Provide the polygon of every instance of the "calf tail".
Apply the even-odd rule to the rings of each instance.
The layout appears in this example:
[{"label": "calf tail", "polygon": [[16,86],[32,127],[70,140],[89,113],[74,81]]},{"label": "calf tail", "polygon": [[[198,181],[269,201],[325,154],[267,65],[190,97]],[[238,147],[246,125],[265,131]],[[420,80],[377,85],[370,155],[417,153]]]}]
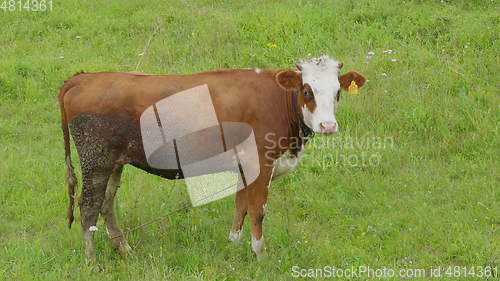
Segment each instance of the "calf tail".
[{"label": "calf tail", "polygon": [[68,186],[69,205],[67,211],[68,224],[68,228],[70,228],[74,220],[74,216],[73,212],[74,210],[75,192],[75,188],[77,181],[71,159],[71,155],[70,140],[68,124],[64,104],[64,96],[68,89],[66,82],[61,88],[59,95],[59,101],[61,113],[61,127],[63,132],[64,140],[65,157],[67,172],[67,176],[66,178]]}]

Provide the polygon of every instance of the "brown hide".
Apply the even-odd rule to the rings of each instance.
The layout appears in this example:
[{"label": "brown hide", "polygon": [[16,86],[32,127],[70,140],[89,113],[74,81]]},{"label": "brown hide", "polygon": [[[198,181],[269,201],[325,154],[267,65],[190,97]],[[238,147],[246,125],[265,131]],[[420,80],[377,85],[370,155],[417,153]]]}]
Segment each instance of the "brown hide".
[{"label": "brown hide", "polygon": [[[278,86],[275,80],[276,71],[267,70],[257,73],[253,70],[240,69],[236,70],[220,70],[188,75],[139,75],[135,73],[84,73],[76,75],[64,83],[65,93],[62,97],[68,123],[83,113],[104,114],[112,114],[137,123],[143,111],[152,104],[168,96],[190,88],[204,84],[208,86],[219,122],[230,121],[247,123],[253,128],[260,156],[261,166],[265,163],[270,164],[271,159],[261,159],[266,155],[279,156],[283,151],[279,148],[271,153],[266,153],[265,146],[271,145],[264,140],[266,133],[273,133],[276,138],[289,137],[294,128],[291,124],[293,110],[290,106],[291,93],[284,90]],[[131,162],[140,155],[128,155],[130,159],[126,162]]]}]

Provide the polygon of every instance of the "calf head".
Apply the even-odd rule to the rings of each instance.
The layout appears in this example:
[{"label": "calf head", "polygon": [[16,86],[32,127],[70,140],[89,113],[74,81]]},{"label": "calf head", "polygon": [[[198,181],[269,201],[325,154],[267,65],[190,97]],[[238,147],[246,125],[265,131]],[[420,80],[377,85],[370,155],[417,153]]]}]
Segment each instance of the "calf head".
[{"label": "calf head", "polygon": [[297,102],[301,117],[306,125],[316,133],[329,134],[338,131],[339,127],[336,117],[336,112],[340,96],[341,90],[347,90],[352,81],[355,81],[358,87],[362,87],[366,81],[364,76],[356,72],[349,72],[339,76],[339,72],[343,64],[327,56],[307,60],[302,60],[297,66],[299,71],[287,70],[279,71],[276,75],[276,81],[281,88],[290,91],[299,91]]}]

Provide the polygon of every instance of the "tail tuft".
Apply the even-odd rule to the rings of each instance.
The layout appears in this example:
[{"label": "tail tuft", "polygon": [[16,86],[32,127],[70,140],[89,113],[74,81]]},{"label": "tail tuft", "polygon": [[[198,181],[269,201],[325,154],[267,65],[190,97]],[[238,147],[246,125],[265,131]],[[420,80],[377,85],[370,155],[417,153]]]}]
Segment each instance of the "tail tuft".
[{"label": "tail tuft", "polygon": [[68,224],[68,228],[70,229],[72,224],[74,220],[74,216],[73,212],[74,210],[75,192],[75,188],[77,184],[77,180],[75,175],[73,166],[71,162],[71,158],[68,156],[66,157],[67,175],[68,192],[69,200],[69,204],[67,212]]}]

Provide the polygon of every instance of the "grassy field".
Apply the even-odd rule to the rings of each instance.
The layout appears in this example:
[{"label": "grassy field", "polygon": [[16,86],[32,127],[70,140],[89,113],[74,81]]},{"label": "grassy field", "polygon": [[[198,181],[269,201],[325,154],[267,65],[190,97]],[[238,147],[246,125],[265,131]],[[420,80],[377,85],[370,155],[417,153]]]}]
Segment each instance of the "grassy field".
[{"label": "grassy field", "polygon": [[[291,280],[293,266],[304,268],[321,268],[327,265],[346,268],[362,266],[417,269],[441,266],[498,266],[500,253],[499,105],[499,6],[497,1],[369,0],[347,1],[334,0],[270,1],[247,0],[93,1],[55,1],[50,12],[0,11],[0,280]],[[344,71],[354,70],[365,74],[369,81],[358,96],[343,95],[338,113],[341,131],[333,137],[315,137],[299,170],[273,183],[264,226],[268,252],[259,263],[250,250],[248,224],[242,242],[235,246],[226,240],[232,219],[233,197],[170,215],[159,222],[125,233],[135,252],[126,259],[114,252],[100,220],[95,238],[98,256],[96,266],[84,266],[83,245],[79,224],[68,231],[65,220],[67,200],[63,146],[57,92],[63,81],[77,71],[141,71],[151,73],[191,73],[209,69],[250,67],[271,68],[293,67],[297,59],[329,54],[344,62]],[[122,228],[130,230],[142,223],[153,220],[188,201],[185,183],[164,180],[127,166],[118,195],[117,214]],[[440,280],[458,280],[462,278],[444,277]],[[465,280],[482,280],[468,276]]]}]

